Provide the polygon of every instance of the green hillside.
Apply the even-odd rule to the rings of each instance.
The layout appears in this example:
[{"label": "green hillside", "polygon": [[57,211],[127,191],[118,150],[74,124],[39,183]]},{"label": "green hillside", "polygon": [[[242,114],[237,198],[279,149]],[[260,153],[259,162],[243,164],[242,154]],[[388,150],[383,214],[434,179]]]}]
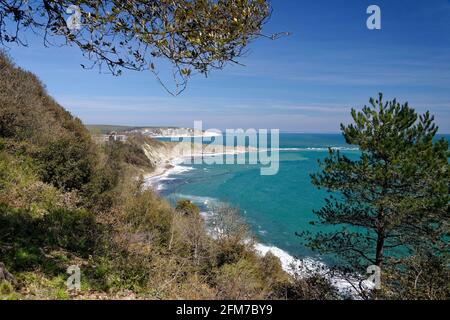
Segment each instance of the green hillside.
[{"label": "green hillside", "polygon": [[[170,299],[210,299],[323,298],[336,296],[326,280],[317,282],[317,278],[295,279],[283,272],[279,260],[270,254],[263,257],[258,256],[249,242],[244,240],[251,236],[232,208],[220,209],[234,227],[224,236],[214,239],[206,234],[198,208],[188,202],[181,202],[175,209],[151,191],[142,188],[142,175],[153,170],[152,161],[146,157],[142,147],[145,143],[157,149],[161,143],[142,136],[132,136],[125,142],[109,141],[98,145],[92,142],[90,135],[79,119],[75,118],[49,96],[38,78],[31,73],[16,67],[5,54],[0,53],[0,168],[0,276],[0,299],[119,299],[123,298]],[[78,266],[81,271],[81,290],[69,290],[66,284],[69,266]],[[119,127],[101,126],[102,131]]]},{"label": "green hillside", "polygon": [[119,132],[121,132],[133,129],[135,127],[130,126],[116,125],[102,125],[92,124],[90,125],[85,125],[85,126],[89,131],[90,133],[95,134],[108,134],[114,131]]}]

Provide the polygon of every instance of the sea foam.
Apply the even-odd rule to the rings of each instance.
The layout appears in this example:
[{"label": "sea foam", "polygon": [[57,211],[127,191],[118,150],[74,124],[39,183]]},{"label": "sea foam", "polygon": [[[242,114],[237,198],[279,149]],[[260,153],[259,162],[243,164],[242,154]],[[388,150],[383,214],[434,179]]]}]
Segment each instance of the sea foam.
[{"label": "sea foam", "polygon": [[[343,296],[347,296],[356,299],[358,298],[358,291],[355,289],[358,285],[356,278],[350,279],[345,279],[339,276],[328,276],[330,269],[326,264],[318,260],[311,258],[306,258],[300,259],[296,258],[285,251],[275,246],[266,245],[261,243],[257,243],[253,246],[259,255],[264,256],[270,252],[280,260],[283,270],[291,275],[306,276],[312,272],[320,274],[329,279],[331,283]],[[371,284],[366,281],[362,284],[368,289],[371,289]]]},{"label": "sea foam", "polygon": [[172,181],[176,179],[170,176],[172,176],[187,172],[195,169],[189,166],[181,165],[184,161],[182,157],[178,159],[175,159],[170,162],[171,168],[168,169],[161,174],[147,178],[144,185],[147,188],[152,188],[158,191],[165,190],[165,185],[168,181]]},{"label": "sea foam", "polygon": [[287,152],[300,151],[320,151],[320,152],[324,151],[328,151],[329,149],[341,151],[357,151],[360,149],[356,147],[335,147],[331,146],[332,147],[303,147],[281,148],[277,148],[267,149],[265,150],[274,151],[283,151]]}]

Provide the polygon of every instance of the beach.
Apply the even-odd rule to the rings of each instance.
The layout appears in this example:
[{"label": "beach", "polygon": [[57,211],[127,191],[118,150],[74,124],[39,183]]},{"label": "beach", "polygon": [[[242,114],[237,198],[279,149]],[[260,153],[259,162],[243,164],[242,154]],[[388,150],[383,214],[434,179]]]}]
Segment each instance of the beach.
[{"label": "beach", "polygon": [[179,165],[186,162],[188,162],[194,158],[205,157],[231,155],[234,155],[258,151],[254,148],[250,147],[236,146],[232,147],[228,146],[215,146],[199,144],[187,142],[166,142],[157,147],[151,146],[147,144],[143,146],[144,151],[149,159],[151,159],[155,167],[154,171],[145,174],[144,177],[146,186],[158,190],[157,182],[172,174],[177,174],[186,170],[186,168]]}]

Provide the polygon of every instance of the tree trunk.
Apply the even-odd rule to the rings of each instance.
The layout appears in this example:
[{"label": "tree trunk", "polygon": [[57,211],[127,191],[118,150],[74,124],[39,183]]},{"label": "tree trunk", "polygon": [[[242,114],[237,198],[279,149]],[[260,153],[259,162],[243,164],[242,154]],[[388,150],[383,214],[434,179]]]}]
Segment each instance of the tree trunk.
[{"label": "tree trunk", "polygon": [[383,255],[384,243],[385,239],[385,235],[383,230],[381,230],[378,234],[376,250],[375,266],[381,267],[383,260],[384,256]]},{"label": "tree trunk", "polygon": [[[385,238],[385,209],[381,206],[377,219],[377,232],[376,230],[377,236],[376,254],[375,261],[375,265],[381,268],[381,266],[383,262],[383,257],[384,259],[383,253]],[[384,186],[388,185],[385,181]]]}]

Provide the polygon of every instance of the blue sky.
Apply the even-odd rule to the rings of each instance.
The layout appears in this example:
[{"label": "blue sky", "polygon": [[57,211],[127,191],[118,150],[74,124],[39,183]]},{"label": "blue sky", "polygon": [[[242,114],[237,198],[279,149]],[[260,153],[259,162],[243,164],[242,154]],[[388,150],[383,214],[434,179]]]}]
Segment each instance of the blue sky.
[{"label": "blue sky", "polygon": [[[273,14],[265,29],[265,33],[288,31],[293,35],[275,41],[261,39],[252,44],[248,56],[241,60],[246,66],[228,66],[222,71],[216,71],[207,78],[197,76],[191,80],[186,91],[178,97],[168,95],[150,73],[128,71],[118,78],[92,70],[83,70],[79,64],[87,62],[76,48],[45,48],[29,36],[31,47],[11,47],[9,53],[18,65],[37,74],[46,85],[50,94],[68,110],[89,124],[160,125],[193,126],[193,120],[203,120],[205,128],[276,128],[286,131],[309,132],[338,132],[340,122],[350,122],[349,112],[351,107],[362,107],[370,97],[383,92],[387,98],[397,98],[401,101],[407,101],[420,112],[430,110],[436,117],[442,133],[450,133],[450,0],[421,1],[405,0],[304,0],[272,0]],[[382,30],[368,30],[366,8],[372,4],[380,6],[382,13]]]}]

